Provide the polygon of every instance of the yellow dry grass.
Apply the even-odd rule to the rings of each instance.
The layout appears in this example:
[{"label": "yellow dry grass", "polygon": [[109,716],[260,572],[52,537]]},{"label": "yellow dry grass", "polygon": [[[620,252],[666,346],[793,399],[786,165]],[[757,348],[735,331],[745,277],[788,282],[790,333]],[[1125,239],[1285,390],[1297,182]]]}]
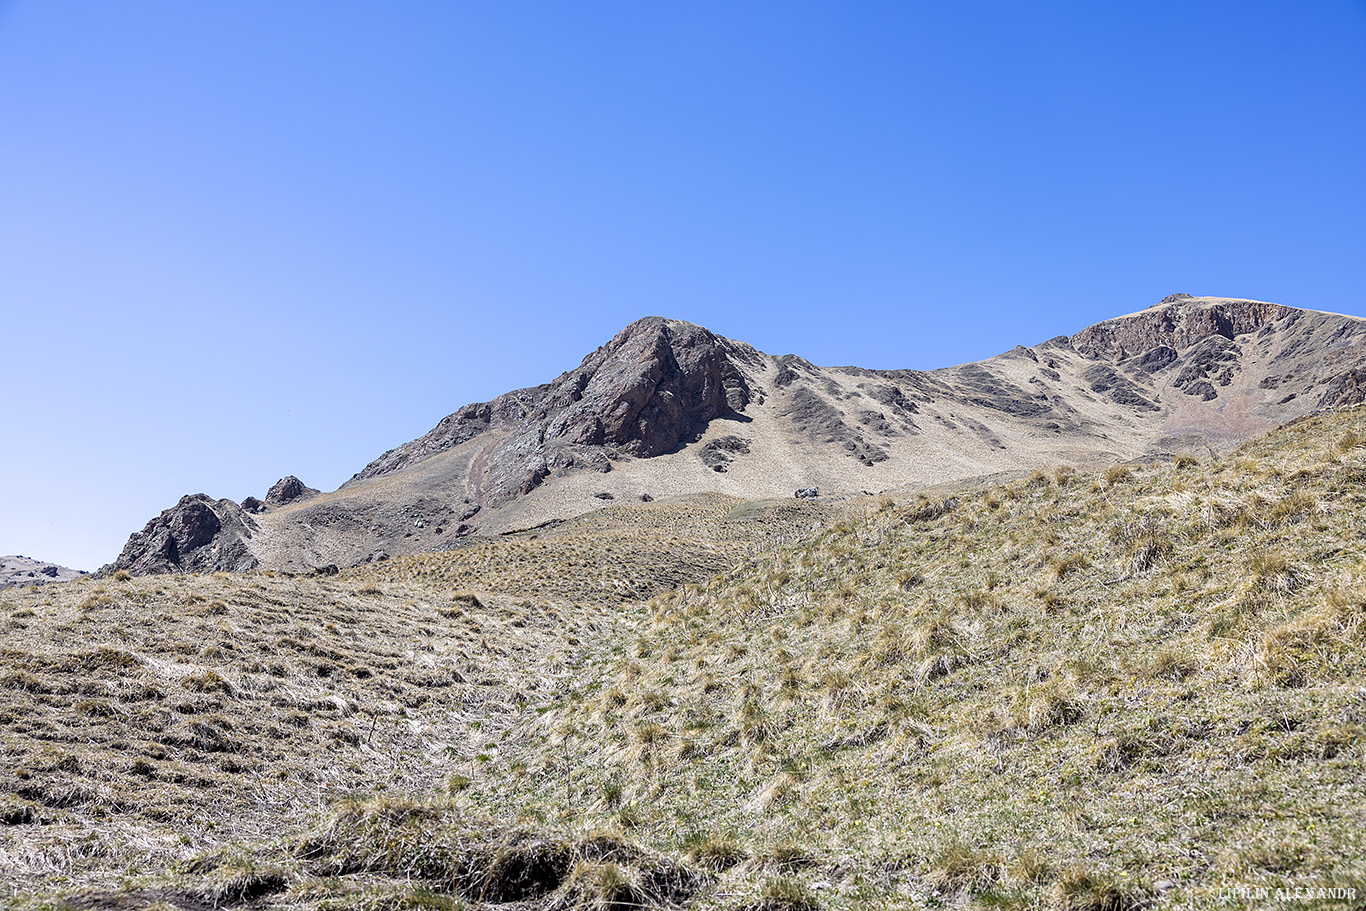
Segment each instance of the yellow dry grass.
[{"label": "yellow dry grass", "polygon": [[819,514],[800,504],[713,501],[613,508],[573,523],[322,579],[252,576],[81,582],[4,596],[0,866],[26,906],[374,908],[547,907],[902,908],[1359,907],[1366,896],[1366,754],[1366,413],[1350,410],[1300,420],[1219,460],[1188,457],[1089,476],[1065,469],[951,497],[862,500]]}]

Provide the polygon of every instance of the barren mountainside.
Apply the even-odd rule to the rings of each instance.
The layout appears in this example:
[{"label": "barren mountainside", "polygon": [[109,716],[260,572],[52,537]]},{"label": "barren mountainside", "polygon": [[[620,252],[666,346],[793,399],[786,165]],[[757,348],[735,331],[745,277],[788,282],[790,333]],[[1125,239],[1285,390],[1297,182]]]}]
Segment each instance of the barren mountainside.
[{"label": "barren mountainside", "polygon": [[336,491],[323,494],[287,477],[262,501],[189,496],[147,524],[104,571],[145,573],[268,568],[302,572],[448,548],[474,537],[513,533],[572,518],[617,500],[640,501],[712,492],[745,498],[790,496],[795,488],[816,487],[825,495],[920,489],[976,477],[1068,464],[1087,466],[1187,451],[1221,451],[1307,412],[1366,399],[1366,320],[1256,301],[1174,295],[1151,308],[979,362],[929,371],[818,367],[795,355],[773,356],[688,323],[651,316],[636,322],[552,382],[458,409],[424,436],[379,456]]}]

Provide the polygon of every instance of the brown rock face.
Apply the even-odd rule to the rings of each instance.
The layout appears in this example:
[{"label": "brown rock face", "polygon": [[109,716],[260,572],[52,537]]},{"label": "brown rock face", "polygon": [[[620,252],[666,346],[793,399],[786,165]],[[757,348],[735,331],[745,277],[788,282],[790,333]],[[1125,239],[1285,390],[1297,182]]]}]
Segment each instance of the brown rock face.
[{"label": "brown rock face", "polygon": [[178,572],[205,572],[217,570],[245,571],[259,565],[244,544],[257,526],[251,517],[230,500],[213,500],[202,493],[183,497],[178,504],[148,522],[144,529],[131,535],[119,558],[100,570],[100,575],[108,575],[119,569],[138,575]]},{"label": "brown rock face", "polygon": [[1357,368],[1345,372],[1334,379],[1329,385],[1318,404],[1320,408],[1340,407],[1360,404],[1366,401],[1366,369]]},{"label": "brown rock face", "polygon": [[1293,308],[1257,301],[1230,301],[1210,306],[1183,295],[1174,295],[1159,306],[1131,316],[1095,324],[1072,336],[1069,341],[1073,349],[1086,356],[1099,359],[1116,360],[1162,348],[1182,351],[1211,335],[1229,339],[1250,332],[1297,312]]},{"label": "brown rock face", "polygon": [[674,450],[702,430],[711,419],[742,411],[749,402],[750,389],[730,356],[741,353],[738,346],[722,340],[703,328],[653,317],[635,322],[597,351],[587,357],[578,369],[563,375],[552,384],[543,404],[529,419],[544,426],[545,439],[580,445],[605,445],[620,454],[646,458]]},{"label": "brown rock face", "polygon": [[723,339],[701,327],[651,316],[631,324],[608,343],[586,357],[579,367],[549,384],[500,396],[491,403],[466,406],[448,417],[426,436],[379,457],[352,480],[384,475],[466,441],[491,428],[509,431],[485,459],[483,485],[485,505],[497,505],[529,492],[550,476],[586,469],[608,472],[614,459],[655,456],[674,451],[696,438],[712,419],[740,416],[753,394],[737,363],[760,358],[751,347]]}]

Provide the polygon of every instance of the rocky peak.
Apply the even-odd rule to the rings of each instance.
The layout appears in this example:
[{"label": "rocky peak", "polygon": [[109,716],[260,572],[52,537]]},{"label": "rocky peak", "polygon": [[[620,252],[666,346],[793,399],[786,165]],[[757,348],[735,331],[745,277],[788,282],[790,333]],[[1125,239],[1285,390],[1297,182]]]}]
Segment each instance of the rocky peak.
[{"label": "rocky peak", "polygon": [[277,481],[269,490],[265,499],[266,504],[274,506],[284,505],[300,499],[316,495],[320,491],[308,487],[296,477],[291,475]]},{"label": "rocky peak", "polygon": [[697,437],[712,419],[742,413],[753,395],[742,364],[759,370],[762,358],[751,346],[727,340],[693,324],[656,316],[635,321],[550,384],[503,395],[489,403],[468,405],[448,416],[427,435],[383,455],[354,477],[353,481],[387,474],[463,443],[492,428],[508,432],[483,462],[485,505],[503,503],[536,488],[546,477],[584,469],[610,472],[612,458],[651,457],[676,450]]},{"label": "rocky peak", "polygon": [[742,412],[750,400],[751,389],[734,359],[753,354],[753,349],[727,341],[698,326],[651,316],[631,324],[607,344],[585,358],[580,367],[554,380],[542,405],[529,418],[529,423],[544,424],[546,440],[572,444],[609,446],[617,453],[645,458],[674,450],[701,431],[709,421],[725,414]]},{"label": "rocky peak", "polygon": [[203,494],[186,495],[173,507],[164,511],[147,523],[143,530],[131,535],[119,558],[99,571],[102,576],[121,569],[137,575],[177,572],[205,572],[219,570],[244,571],[256,567],[257,561],[244,544],[257,528],[256,521],[231,500],[215,500]]},{"label": "rocky peak", "polygon": [[1135,314],[1095,324],[1070,337],[1071,348],[1091,358],[1116,361],[1161,347],[1167,347],[1182,352],[1204,339],[1216,335],[1227,339],[1258,330],[1267,324],[1301,312],[1289,307],[1259,301],[1193,297],[1177,293],[1166,298],[1156,306]]},{"label": "rocky peak", "polygon": [[490,455],[484,479],[485,505],[498,505],[531,492],[546,478],[586,469],[608,473],[615,458],[646,458],[673,452],[697,438],[712,420],[741,414],[753,395],[742,364],[759,369],[763,359],[752,347],[727,340],[693,324],[652,316],[633,323],[546,388],[537,403]]}]

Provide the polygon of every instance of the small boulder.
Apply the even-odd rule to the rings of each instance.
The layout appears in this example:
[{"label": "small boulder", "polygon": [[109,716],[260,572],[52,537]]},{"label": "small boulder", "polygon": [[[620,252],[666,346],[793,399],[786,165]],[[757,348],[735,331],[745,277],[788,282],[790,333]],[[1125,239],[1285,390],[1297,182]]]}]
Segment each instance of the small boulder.
[{"label": "small boulder", "polygon": [[797,489],[794,494],[795,498],[806,499],[811,499],[819,497],[819,491],[817,487],[807,487],[805,488]]}]

